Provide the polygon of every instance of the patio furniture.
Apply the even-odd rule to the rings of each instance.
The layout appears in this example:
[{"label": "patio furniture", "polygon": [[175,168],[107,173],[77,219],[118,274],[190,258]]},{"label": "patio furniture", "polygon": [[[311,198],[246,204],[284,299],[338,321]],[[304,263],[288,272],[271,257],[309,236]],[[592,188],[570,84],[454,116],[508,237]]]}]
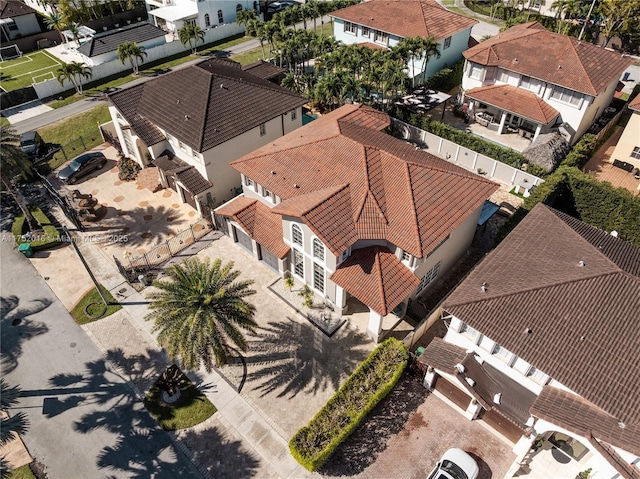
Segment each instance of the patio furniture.
[{"label": "patio furniture", "polygon": [[481,112],[477,112],[475,115],[476,122],[486,127],[490,124],[493,123],[494,119],[493,115],[490,114],[483,111]]}]

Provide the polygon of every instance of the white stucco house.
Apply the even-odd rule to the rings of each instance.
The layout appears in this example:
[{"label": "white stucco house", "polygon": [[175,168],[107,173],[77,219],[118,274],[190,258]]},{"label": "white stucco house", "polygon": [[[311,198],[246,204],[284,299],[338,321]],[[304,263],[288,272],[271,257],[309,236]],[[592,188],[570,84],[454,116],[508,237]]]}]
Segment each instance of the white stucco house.
[{"label": "white stucco house", "polygon": [[42,32],[40,26],[37,20],[35,10],[29,6],[17,0],[0,0],[0,33],[3,46],[6,42],[29,35]]},{"label": "white stucco house", "polygon": [[534,208],[498,247],[486,256],[443,302],[441,315],[448,329],[443,339],[435,338],[417,359],[426,369],[424,384],[470,420],[483,421],[512,443],[517,458],[506,477],[576,478],[580,472],[589,470],[591,479],[637,479],[640,475],[640,345],[638,331],[640,324],[640,248],[541,203]]},{"label": "white stucco house", "polygon": [[154,79],[109,95],[109,108],[123,154],[133,159],[143,167],[150,165],[158,167],[161,183],[177,191],[183,201],[200,210],[200,203],[211,205],[220,204],[236,195],[241,183],[240,174],[229,166],[230,162],[299,128],[302,123],[302,105],[306,103],[305,99],[255,74],[244,71],[238,63],[225,59],[210,59],[189,67],[171,72]]},{"label": "white stucco house", "polygon": [[602,114],[612,101],[620,76],[632,62],[631,58],[577,39],[548,31],[540,23],[532,22],[515,26],[467,50],[463,54],[466,60],[462,83],[463,100],[469,104],[471,112],[477,121],[500,134],[518,134],[534,140],[541,133],[557,131],[571,144],[576,142]]},{"label": "white stucco house", "polygon": [[424,293],[437,277],[449,269],[466,251],[472,241],[485,200],[498,189],[498,185],[382,132],[391,123],[388,115],[362,105],[346,105],[232,162],[232,166],[243,175],[243,194],[218,208],[214,212],[226,220],[222,228],[237,242],[282,276],[291,275],[333,306],[339,314],[346,313],[352,305],[361,310],[363,305],[369,310],[368,334],[377,341],[381,333],[384,316],[403,317],[409,301]]},{"label": "white stucco house", "polygon": [[472,19],[445,9],[434,0],[371,0],[336,11],[330,15],[334,20],[334,38],[345,44],[361,44],[376,48],[390,48],[396,46],[402,39],[419,36],[425,38],[433,37],[439,46],[440,58],[433,56],[427,62],[425,71],[422,71],[424,64],[422,60],[408,65],[408,77],[424,80],[444,68],[451,65],[462,58],[462,52],[468,48],[471,29],[478,22]]},{"label": "white stucco house", "polygon": [[197,1],[189,0],[145,0],[150,21],[156,26],[160,27],[170,32],[177,32],[186,23],[192,23],[204,30],[235,22],[237,13],[248,9],[259,10],[259,2],[255,0],[201,0]]}]

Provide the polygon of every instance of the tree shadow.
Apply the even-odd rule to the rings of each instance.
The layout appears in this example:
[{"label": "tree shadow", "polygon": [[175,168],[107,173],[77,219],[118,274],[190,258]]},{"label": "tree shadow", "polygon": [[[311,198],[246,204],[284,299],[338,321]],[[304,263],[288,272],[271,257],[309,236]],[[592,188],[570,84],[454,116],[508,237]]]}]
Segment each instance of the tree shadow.
[{"label": "tree shadow", "polygon": [[246,358],[246,362],[251,371],[247,376],[249,383],[255,384],[253,389],[260,391],[262,396],[278,391],[277,397],[294,397],[302,391],[313,394],[331,388],[337,391],[342,380],[353,371],[368,353],[362,346],[369,344],[369,338],[358,331],[346,328],[342,334],[329,338],[310,323],[302,323],[287,317],[287,321],[277,322],[270,322],[268,326],[260,328],[257,333],[257,339],[250,341]]},{"label": "tree shadow", "polygon": [[189,430],[179,434],[181,439],[194,454],[196,460],[205,467],[212,478],[229,478],[233,477],[244,478],[256,477],[260,467],[260,462],[253,453],[245,449],[241,441],[227,437],[214,427],[198,431]]},{"label": "tree shadow", "polygon": [[140,354],[130,355],[125,354],[124,350],[120,348],[107,350],[106,357],[109,361],[117,365],[125,376],[130,381],[144,394],[153,384],[157,378],[166,368],[170,364],[165,354],[161,351],[147,348],[145,352]]},{"label": "tree shadow", "polygon": [[[416,380],[413,376],[405,372],[387,397],[378,404],[359,427],[340,445],[329,459],[318,471],[325,477],[331,477],[350,476],[361,473],[369,466],[374,463],[379,455],[386,449],[388,440],[402,431],[405,427],[411,427],[412,415],[424,401],[428,394],[428,390],[423,387],[420,381]],[[423,420],[418,416],[418,423]]]},{"label": "tree shadow", "polygon": [[20,307],[20,299],[14,295],[0,297],[0,364],[5,375],[11,372],[18,366],[18,359],[22,354],[22,343],[30,338],[48,332],[48,327],[45,323],[28,319],[28,317],[37,314],[50,306],[53,301],[48,298],[39,298],[28,303],[26,307]]}]

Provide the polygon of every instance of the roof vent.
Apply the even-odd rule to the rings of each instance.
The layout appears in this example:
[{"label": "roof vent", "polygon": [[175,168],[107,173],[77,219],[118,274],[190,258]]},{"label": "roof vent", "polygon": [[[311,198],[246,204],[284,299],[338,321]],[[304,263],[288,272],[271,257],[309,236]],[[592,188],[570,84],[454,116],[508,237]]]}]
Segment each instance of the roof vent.
[{"label": "roof vent", "polygon": [[501,399],[502,393],[496,393],[493,398],[493,403],[495,404],[499,404],[501,403]]},{"label": "roof vent", "polygon": [[525,328],[525,333],[528,334],[532,334],[532,329],[531,329],[528,327]]},{"label": "roof vent", "polygon": [[514,60],[514,62],[518,62],[517,56]]},{"label": "roof vent", "polygon": [[481,290],[486,293],[488,288],[486,283],[484,281],[481,286]]},{"label": "roof vent", "polygon": [[587,264],[582,260],[581,259],[578,263],[579,268],[580,267],[583,267]]},{"label": "roof vent", "polygon": [[294,184],[294,188],[299,189],[300,188],[298,184]]},{"label": "roof vent", "polygon": [[610,235],[614,237],[618,237],[618,232],[616,230],[612,230],[610,233]]},{"label": "roof vent", "polygon": [[483,364],[484,363],[484,359],[482,357],[478,356],[474,356],[476,360],[479,364]]},{"label": "roof vent", "polygon": [[471,378],[467,377],[466,379],[465,377],[465,381],[472,387],[475,385],[475,381]]},{"label": "roof vent", "polygon": [[620,429],[624,429],[626,427],[625,423],[621,421],[622,422],[618,422],[618,426]]},{"label": "roof vent", "polygon": [[180,104],[180,100],[178,98],[176,101],[176,104]]},{"label": "roof vent", "polygon": [[222,83],[221,82],[220,87],[221,89],[228,90],[229,88],[227,87]]},{"label": "roof vent", "polygon": [[271,170],[271,174],[274,175],[277,173],[273,170]]},{"label": "roof vent", "polygon": [[583,334],[580,338],[580,341],[584,341],[586,338]]},{"label": "roof vent", "polygon": [[561,70],[562,68],[562,66],[560,65],[558,65],[558,70]]},{"label": "roof vent", "polygon": [[459,373],[463,374],[466,370],[466,368],[461,363],[457,363],[455,366],[455,367]]},{"label": "roof vent", "polygon": [[191,119],[190,118],[189,115],[184,115],[184,119],[187,120]]}]

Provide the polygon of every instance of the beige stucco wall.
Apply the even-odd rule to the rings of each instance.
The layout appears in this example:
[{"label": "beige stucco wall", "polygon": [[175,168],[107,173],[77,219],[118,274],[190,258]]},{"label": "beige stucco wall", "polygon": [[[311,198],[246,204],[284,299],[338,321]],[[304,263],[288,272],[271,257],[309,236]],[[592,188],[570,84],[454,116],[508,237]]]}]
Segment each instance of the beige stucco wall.
[{"label": "beige stucco wall", "polygon": [[615,159],[633,164],[635,167],[640,168],[640,160],[631,158],[631,153],[635,147],[640,147],[640,112],[634,112],[624,130],[616,146],[611,159]]}]

